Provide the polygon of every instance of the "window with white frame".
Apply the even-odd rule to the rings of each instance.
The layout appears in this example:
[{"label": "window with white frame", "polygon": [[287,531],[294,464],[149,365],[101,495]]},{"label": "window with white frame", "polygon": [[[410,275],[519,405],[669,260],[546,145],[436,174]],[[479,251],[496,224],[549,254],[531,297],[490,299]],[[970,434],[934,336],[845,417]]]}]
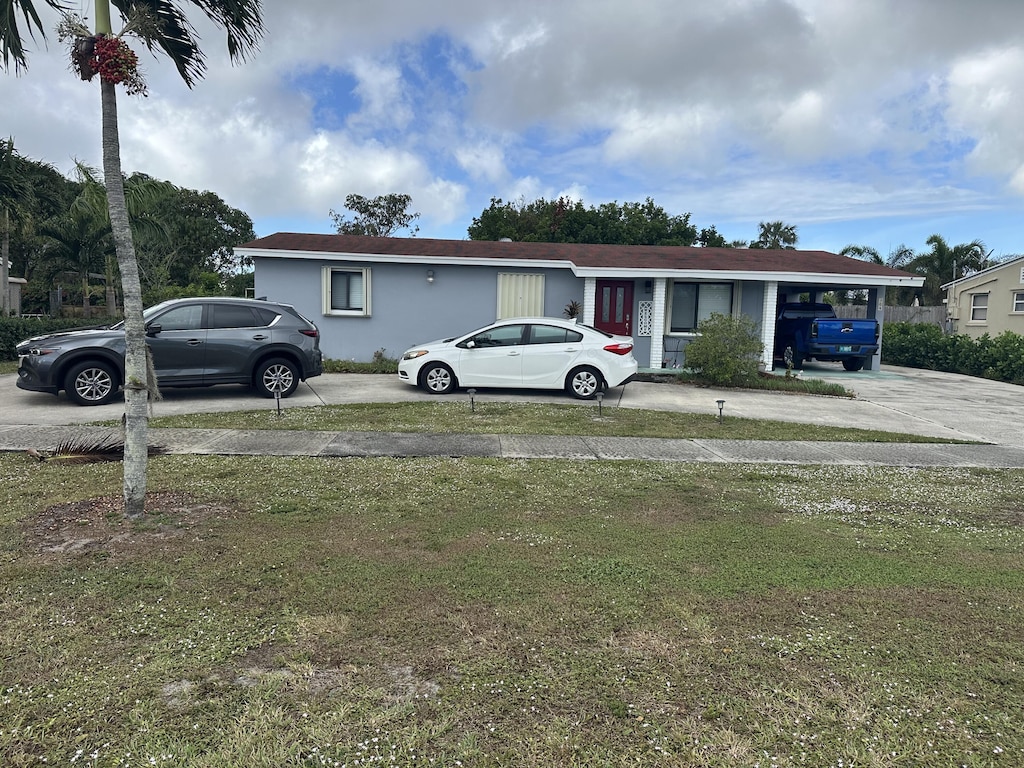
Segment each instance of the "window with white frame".
[{"label": "window with white frame", "polygon": [[988,300],[989,296],[986,292],[981,294],[973,294],[971,298],[971,322],[983,322],[987,320]]},{"label": "window with white frame", "polygon": [[669,332],[674,333],[695,332],[699,323],[715,313],[731,316],[733,308],[733,285],[729,283],[698,283],[674,282],[672,286]]},{"label": "window with white frame", "polygon": [[1012,299],[1012,311],[1015,313],[1024,313],[1024,290],[1019,292],[1014,292]]},{"label": "window with white frame", "polygon": [[370,316],[370,268],[324,267],[322,280],[323,286],[323,315],[360,316]]}]

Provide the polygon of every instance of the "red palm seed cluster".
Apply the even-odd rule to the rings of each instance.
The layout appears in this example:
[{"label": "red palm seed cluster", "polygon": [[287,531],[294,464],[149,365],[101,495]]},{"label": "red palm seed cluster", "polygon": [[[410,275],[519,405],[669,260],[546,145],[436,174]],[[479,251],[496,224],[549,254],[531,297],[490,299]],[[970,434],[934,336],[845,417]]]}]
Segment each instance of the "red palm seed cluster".
[{"label": "red palm seed cluster", "polygon": [[95,71],[99,73],[102,79],[115,85],[124,84],[128,94],[145,94],[146,86],[138,70],[138,57],[121,38],[100,35],[95,38],[94,50],[90,64]]}]

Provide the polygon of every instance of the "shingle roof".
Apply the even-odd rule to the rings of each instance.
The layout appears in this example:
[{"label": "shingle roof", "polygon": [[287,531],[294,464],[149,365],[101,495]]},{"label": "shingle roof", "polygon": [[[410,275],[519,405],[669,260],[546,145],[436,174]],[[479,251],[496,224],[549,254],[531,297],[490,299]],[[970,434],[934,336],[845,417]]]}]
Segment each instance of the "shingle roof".
[{"label": "shingle roof", "polygon": [[824,251],[778,250],[668,246],[646,246],[426,239],[416,238],[384,238],[348,235],[287,233],[281,232],[238,246],[239,251],[281,251],[332,254],[358,254],[431,259],[500,260],[536,260],[569,262],[577,267],[601,269],[732,271],[759,273],[800,273],[869,276],[884,278],[921,278],[889,267]]}]

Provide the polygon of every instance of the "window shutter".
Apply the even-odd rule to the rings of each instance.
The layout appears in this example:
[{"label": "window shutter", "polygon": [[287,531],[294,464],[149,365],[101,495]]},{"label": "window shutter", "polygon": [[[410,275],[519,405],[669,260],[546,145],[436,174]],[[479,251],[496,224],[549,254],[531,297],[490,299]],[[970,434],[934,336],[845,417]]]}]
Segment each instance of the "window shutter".
[{"label": "window shutter", "polygon": [[497,320],[513,317],[544,316],[544,274],[498,273],[498,282]]}]

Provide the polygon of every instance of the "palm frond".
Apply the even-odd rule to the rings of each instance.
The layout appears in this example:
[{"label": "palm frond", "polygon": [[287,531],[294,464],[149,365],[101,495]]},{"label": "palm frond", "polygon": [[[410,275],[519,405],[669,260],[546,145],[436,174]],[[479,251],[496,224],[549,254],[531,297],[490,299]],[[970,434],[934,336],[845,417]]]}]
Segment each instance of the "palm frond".
[{"label": "palm frond", "polygon": [[[26,453],[39,461],[78,464],[107,462],[124,460],[124,440],[115,434],[109,434],[100,437],[82,436],[69,437],[56,445],[53,451],[47,452],[30,449]],[[147,451],[150,456],[167,454],[167,450],[159,446],[150,446]]]},{"label": "palm frond", "polygon": [[[184,82],[191,88],[204,75],[206,68],[205,56],[199,46],[196,31],[182,10],[171,0],[111,0],[111,4],[118,9],[123,19],[130,24],[145,15],[146,23],[137,23],[133,31],[141,37],[151,52],[158,47],[172,60]],[[256,50],[263,33],[260,0],[191,0],[211,21],[226,32],[228,52],[232,61],[244,60],[249,53]]]},{"label": "palm frond", "polygon": [[[45,29],[32,0],[0,0],[0,65],[6,72],[12,59],[17,75],[27,66],[23,35],[19,27],[17,11],[21,11],[29,35],[33,40],[37,31],[45,38]],[[68,6],[61,0],[42,0],[46,5],[65,13]]]}]

